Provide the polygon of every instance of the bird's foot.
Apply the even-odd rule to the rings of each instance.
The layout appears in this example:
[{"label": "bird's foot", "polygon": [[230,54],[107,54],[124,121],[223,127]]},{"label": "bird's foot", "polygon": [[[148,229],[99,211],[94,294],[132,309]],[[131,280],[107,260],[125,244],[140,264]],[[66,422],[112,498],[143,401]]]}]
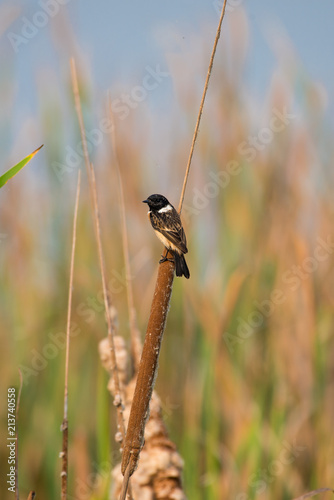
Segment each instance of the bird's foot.
[{"label": "bird's foot", "polygon": [[166,255],[162,255],[162,257],[159,261],[159,264],[163,264],[162,263],[167,261],[172,262],[174,262],[174,259],[167,258],[167,256]]}]

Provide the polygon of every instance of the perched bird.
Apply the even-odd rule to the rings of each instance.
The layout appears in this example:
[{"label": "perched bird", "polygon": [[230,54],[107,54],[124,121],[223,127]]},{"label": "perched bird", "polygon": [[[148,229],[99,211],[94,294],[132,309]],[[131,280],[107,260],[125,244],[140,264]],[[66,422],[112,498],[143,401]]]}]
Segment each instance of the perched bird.
[{"label": "perched bird", "polygon": [[190,276],[189,270],[184,256],[188,251],[185,233],[182,225],[180,217],[177,211],[165,197],[159,194],[153,194],[143,201],[143,203],[147,203],[149,207],[148,215],[152,226],[157,236],[167,249],[166,255],[159,261],[161,263],[167,260],[168,249],[172,251],[174,256],[176,276],[180,277],[184,276],[188,279]]}]

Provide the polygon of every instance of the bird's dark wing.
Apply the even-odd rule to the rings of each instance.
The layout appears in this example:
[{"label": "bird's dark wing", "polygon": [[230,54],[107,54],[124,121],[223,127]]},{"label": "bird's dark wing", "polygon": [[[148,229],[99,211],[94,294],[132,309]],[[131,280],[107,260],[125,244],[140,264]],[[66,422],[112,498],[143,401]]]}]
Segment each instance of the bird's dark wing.
[{"label": "bird's dark wing", "polygon": [[174,208],[172,213],[159,214],[159,217],[152,213],[150,215],[151,222],[154,229],[160,232],[164,237],[178,248],[182,253],[188,253],[186,238],[179,215]]},{"label": "bird's dark wing", "polygon": [[158,230],[172,243],[184,254],[188,252],[186,244],[186,239],[183,227],[179,228],[181,229],[175,230],[163,229],[159,228]]}]

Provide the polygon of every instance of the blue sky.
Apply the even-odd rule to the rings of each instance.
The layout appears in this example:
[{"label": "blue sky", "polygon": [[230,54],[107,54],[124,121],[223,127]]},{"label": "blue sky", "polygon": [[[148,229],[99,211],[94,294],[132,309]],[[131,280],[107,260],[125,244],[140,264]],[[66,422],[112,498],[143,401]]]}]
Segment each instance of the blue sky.
[{"label": "blue sky", "polygon": [[[130,87],[141,81],[145,66],[159,64],[166,69],[166,54],[172,52],[191,51],[190,41],[198,34],[209,48],[213,40],[218,20],[217,1],[170,0],[169,2],[156,0],[143,2],[106,0],[93,2],[74,0],[1,0],[0,5],[1,31],[0,59],[2,74],[0,82],[8,94],[8,110],[5,105],[1,121],[10,116],[11,124],[9,138],[2,144],[8,155],[15,143],[15,137],[21,137],[20,125],[40,113],[40,92],[48,77],[52,77],[52,89],[62,98],[68,91],[69,58],[78,52],[84,62],[91,82],[96,91],[103,93],[117,85],[118,89]],[[309,0],[293,0],[293,2],[229,0],[229,11],[226,16],[236,16],[239,9],[244,9],[248,17],[249,31],[247,58],[247,69],[244,85],[260,99],[267,86],[277,62],[273,47],[276,41],[284,37],[290,40],[308,75],[324,87],[331,107],[334,87],[334,67],[332,60],[334,49],[334,32],[332,28],[334,16],[334,4],[332,0],[313,1]],[[33,31],[30,39],[21,38],[27,23]],[[166,99],[166,94],[162,91],[154,94],[154,102]],[[56,14],[44,14],[48,9]]]}]

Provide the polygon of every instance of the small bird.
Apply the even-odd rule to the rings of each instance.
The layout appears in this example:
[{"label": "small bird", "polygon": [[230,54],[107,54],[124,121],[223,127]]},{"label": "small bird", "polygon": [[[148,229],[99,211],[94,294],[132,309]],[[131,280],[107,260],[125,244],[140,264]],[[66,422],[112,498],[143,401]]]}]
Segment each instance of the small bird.
[{"label": "small bird", "polygon": [[167,258],[168,249],[172,251],[174,255],[176,276],[180,277],[185,276],[188,280],[190,276],[189,270],[184,255],[188,252],[186,238],[180,217],[177,211],[165,197],[159,194],[153,194],[143,201],[143,203],[147,203],[149,207],[148,215],[152,226],[157,236],[164,245],[167,251],[165,256],[163,256],[159,263],[166,262]]}]

